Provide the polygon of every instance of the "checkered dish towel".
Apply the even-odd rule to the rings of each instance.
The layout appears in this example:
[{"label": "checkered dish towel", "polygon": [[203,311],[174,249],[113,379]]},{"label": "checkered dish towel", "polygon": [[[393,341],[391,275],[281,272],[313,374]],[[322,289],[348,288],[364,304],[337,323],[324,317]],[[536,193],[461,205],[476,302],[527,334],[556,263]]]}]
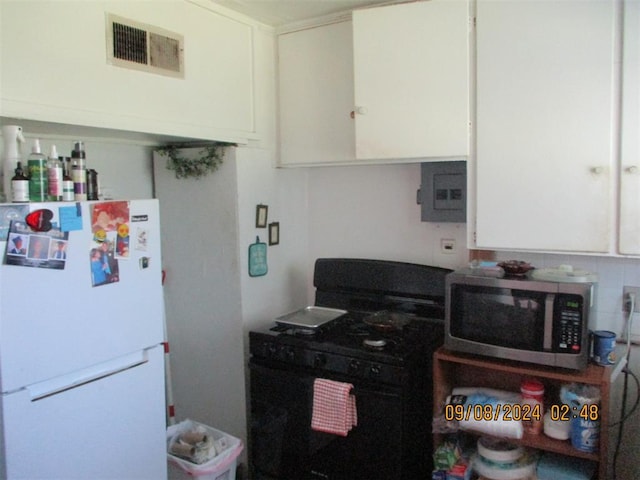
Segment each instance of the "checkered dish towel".
[{"label": "checkered dish towel", "polygon": [[347,436],[352,427],[357,426],[356,397],[350,393],[353,388],[352,384],[333,381],[325,379],[314,379],[314,388],[312,418],[311,426],[313,430],[334,434],[342,436]]}]

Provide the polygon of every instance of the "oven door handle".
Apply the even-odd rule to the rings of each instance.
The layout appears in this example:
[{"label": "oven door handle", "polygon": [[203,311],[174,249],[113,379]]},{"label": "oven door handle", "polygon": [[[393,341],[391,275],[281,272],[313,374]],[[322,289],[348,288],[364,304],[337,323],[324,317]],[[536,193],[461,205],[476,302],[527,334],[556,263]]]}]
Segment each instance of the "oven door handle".
[{"label": "oven door handle", "polygon": [[369,396],[385,397],[386,398],[397,399],[401,398],[400,392],[387,389],[383,387],[379,389],[374,390],[360,387],[355,387],[350,391],[356,398],[360,397]]}]

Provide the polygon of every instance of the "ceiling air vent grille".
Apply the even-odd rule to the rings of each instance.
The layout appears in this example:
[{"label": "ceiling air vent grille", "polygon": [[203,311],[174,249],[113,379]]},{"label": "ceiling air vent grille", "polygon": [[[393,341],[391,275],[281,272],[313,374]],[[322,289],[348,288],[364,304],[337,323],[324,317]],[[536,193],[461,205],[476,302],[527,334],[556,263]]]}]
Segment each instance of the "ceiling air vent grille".
[{"label": "ceiling air vent grille", "polygon": [[162,69],[170,70],[176,72],[180,72],[180,55],[181,49],[179,41],[173,38],[153,33],[150,33],[150,64],[155,67]]},{"label": "ceiling air vent grille", "polygon": [[117,59],[144,64],[148,64],[147,47],[147,31],[119,23],[113,21],[113,57]]},{"label": "ceiling air vent grille", "polygon": [[184,78],[183,45],[183,37],[178,34],[113,15],[107,13],[107,59],[109,63],[121,67]]}]

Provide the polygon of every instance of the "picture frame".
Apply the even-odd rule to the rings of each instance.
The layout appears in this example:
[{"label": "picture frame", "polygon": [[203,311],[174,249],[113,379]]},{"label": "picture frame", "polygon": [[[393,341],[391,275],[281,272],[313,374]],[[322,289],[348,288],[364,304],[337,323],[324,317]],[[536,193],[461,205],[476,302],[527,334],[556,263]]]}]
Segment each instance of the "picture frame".
[{"label": "picture frame", "polygon": [[259,204],[256,208],[256,228],[267,228],[268,209],[268,205]]},{"label": "picture frame", "polygon": [[280,234],[279,229],[280,231],[279,222],[273,222],[269,224],[269,245],[277,245],[279,244]]}]

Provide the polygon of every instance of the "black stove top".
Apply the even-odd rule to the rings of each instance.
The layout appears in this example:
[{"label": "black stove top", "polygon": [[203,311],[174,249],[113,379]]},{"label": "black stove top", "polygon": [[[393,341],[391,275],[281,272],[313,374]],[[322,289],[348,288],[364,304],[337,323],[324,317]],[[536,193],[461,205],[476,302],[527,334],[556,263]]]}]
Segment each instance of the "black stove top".
[{"label": "black stove top", "polygon": [[[249,332],[251,361],[296,368],[314,369],[315,373],[330,372],[341,375],[393,383],[402,377],[404,371],[420,362],[442,343],[444,331],[444,279],[449,270],[435,267],[387,261],[352,259],[318,259],[315,266],[316,306],[343,309],[348,313],[315,329],[299,328],[288,325],[272,324],[263,329]],[[400,318],[401,322],[393,324],[394,328],[370,321],[381,311]]]},{"label": "black stove top", "polygon": [[276,343],[300,346],[308,349],[332,353],[338,353],[355,357],[372,358],[393,363],[402,361],[413,353],[424,342],[426,337],[441,329],[444,320],[418,317],[410,315],[403,315],[407,320],[406,324],[397,328],[380,328],[367,324],[364,320],[369,315],[355,312],[349,312],[344,315],[317,328],[303,328],[281,324],[277,324],[259,332],[255,332],[271,338]]},{"label": "black stove top", "polygon": [[250,331],[250,352],[254,362],[268,362],[289,366],[313,369],[316,373],[331,372],[347,376],[391,383],[401,383],[408,366],[424,361],[423,355],[429,355],[434,347],[443,343],[444,320],[407,316],[409,320],[407,324],[393,331],[381,332],[364,322],[361,314],[348,313],[316,329],[305,329],[292,327],[285,325],[276,325],[261,331]]}]

